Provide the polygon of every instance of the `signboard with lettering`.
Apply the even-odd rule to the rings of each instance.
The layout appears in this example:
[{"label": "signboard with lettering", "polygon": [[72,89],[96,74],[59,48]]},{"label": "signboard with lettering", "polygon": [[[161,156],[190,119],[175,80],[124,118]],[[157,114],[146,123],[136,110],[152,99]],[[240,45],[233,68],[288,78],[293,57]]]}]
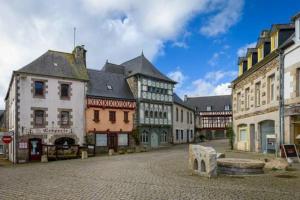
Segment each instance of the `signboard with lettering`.
[{"label": "signboard with lettering", "polygon": [[31,128],[33,129],[29,129],[28,134],[72,134],[72,129],[66,128]]},{"label": "signboard with lettering", "polygon": [[300,162],[298,152],[295,144],[285,144],[282,146],[285,154],[286,159],[287,158],[298,158],[298,159]]},{"label": "signboard with lettering", "polygon": [[26,142],[20,142],[19,145],[19,149],[27,149],[28,147],[28,143]]}]

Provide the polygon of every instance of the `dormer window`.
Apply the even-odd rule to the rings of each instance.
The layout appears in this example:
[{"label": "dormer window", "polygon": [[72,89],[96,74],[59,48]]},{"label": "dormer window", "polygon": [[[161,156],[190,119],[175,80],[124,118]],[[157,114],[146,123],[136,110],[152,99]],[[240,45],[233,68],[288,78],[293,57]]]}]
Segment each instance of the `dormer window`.
[{"label": "dormer window", "polygon": [[107,90],[112,90],[113,89],[111,85],[107,84]]},{"label": "dormer window", "polygon": [[205,110],[210,111],[212,110],[212,106],[207,106],[207,109]]},{"label": "dormer window", "polygon": [[258,48],[258,62],[261,61],[264,57],[264,46],[262,43]]},{"label": "dormer window", "polygon": [[230,109],[230,106],[229,105],[225,105],[225,106],[224,110],[227,111],[231,110]]},{"label": "dormer window", "polygon": [[278,34],[279,34],[277,30],[276,32],[272,34],[271,39],[271,51],[273,51],[278,48]]}]

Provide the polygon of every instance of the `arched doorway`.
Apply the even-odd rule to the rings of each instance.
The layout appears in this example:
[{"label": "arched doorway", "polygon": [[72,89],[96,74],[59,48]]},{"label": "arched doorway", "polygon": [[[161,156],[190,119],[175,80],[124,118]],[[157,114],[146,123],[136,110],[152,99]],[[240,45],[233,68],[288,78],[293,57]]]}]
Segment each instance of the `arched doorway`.
[{"label": "arched doorway", "polygon": [[273,147],[267,144],[267,135],[275,135],[275,124],[274,120],[266,120],[259,123],[260,127],[260,131],[261,147],[261,151],[266,153],[272,151],[272,152],[275,151],[275,143]]},{"label": "arched doorway", "polygon": [[62,146],[68,146],[75,145],[75,140],[72,138],[66,137],[62,137],[55,140],[55,145]]},{"label": "arched doorway", "polygon": [[159,146],[158,143],[158,137],[157,133],[153,132],[151,134],[151,147],[153,148],[157,148]]},{"label": "arched doorway", "polygon": [[197,159],[195,159],[193,165],[193,170],[197,171],[198,169],[198,163]]}]

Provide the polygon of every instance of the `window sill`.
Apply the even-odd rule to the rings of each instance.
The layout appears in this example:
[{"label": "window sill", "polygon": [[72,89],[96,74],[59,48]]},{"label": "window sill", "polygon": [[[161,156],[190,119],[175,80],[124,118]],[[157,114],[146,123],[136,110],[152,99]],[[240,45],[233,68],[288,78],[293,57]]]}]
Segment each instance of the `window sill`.
[{"label": "window sill", "polygon": [[60,97],[60,100],[62,100],[68,101],[72,98],[68,97]]},{"label": "window sill", "polygon": [[99,120],[92,120],[96,123],[99,123],[101,121]]},{"label": "window sill", "polygon": [[34,95],[33,98],[45,99],[45,95]]}]

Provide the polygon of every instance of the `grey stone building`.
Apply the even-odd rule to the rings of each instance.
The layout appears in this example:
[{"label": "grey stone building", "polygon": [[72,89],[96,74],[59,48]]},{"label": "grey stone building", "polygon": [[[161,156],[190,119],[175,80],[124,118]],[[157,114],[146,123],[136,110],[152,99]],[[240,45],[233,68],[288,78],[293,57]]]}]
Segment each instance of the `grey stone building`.
[{"label": "grey stone building", "polygon": [[124,71],[127,82],[137,103],[136,113],[134,119],[134,127],[138,130],[140,137],[141,145],[151,148],[155,148],[169,144],[172,137],[172,115],[173,93],[173,89],[176,82],[163,75],[143,54],[120,65],[110,65],[103,70],[114,72]]}]

